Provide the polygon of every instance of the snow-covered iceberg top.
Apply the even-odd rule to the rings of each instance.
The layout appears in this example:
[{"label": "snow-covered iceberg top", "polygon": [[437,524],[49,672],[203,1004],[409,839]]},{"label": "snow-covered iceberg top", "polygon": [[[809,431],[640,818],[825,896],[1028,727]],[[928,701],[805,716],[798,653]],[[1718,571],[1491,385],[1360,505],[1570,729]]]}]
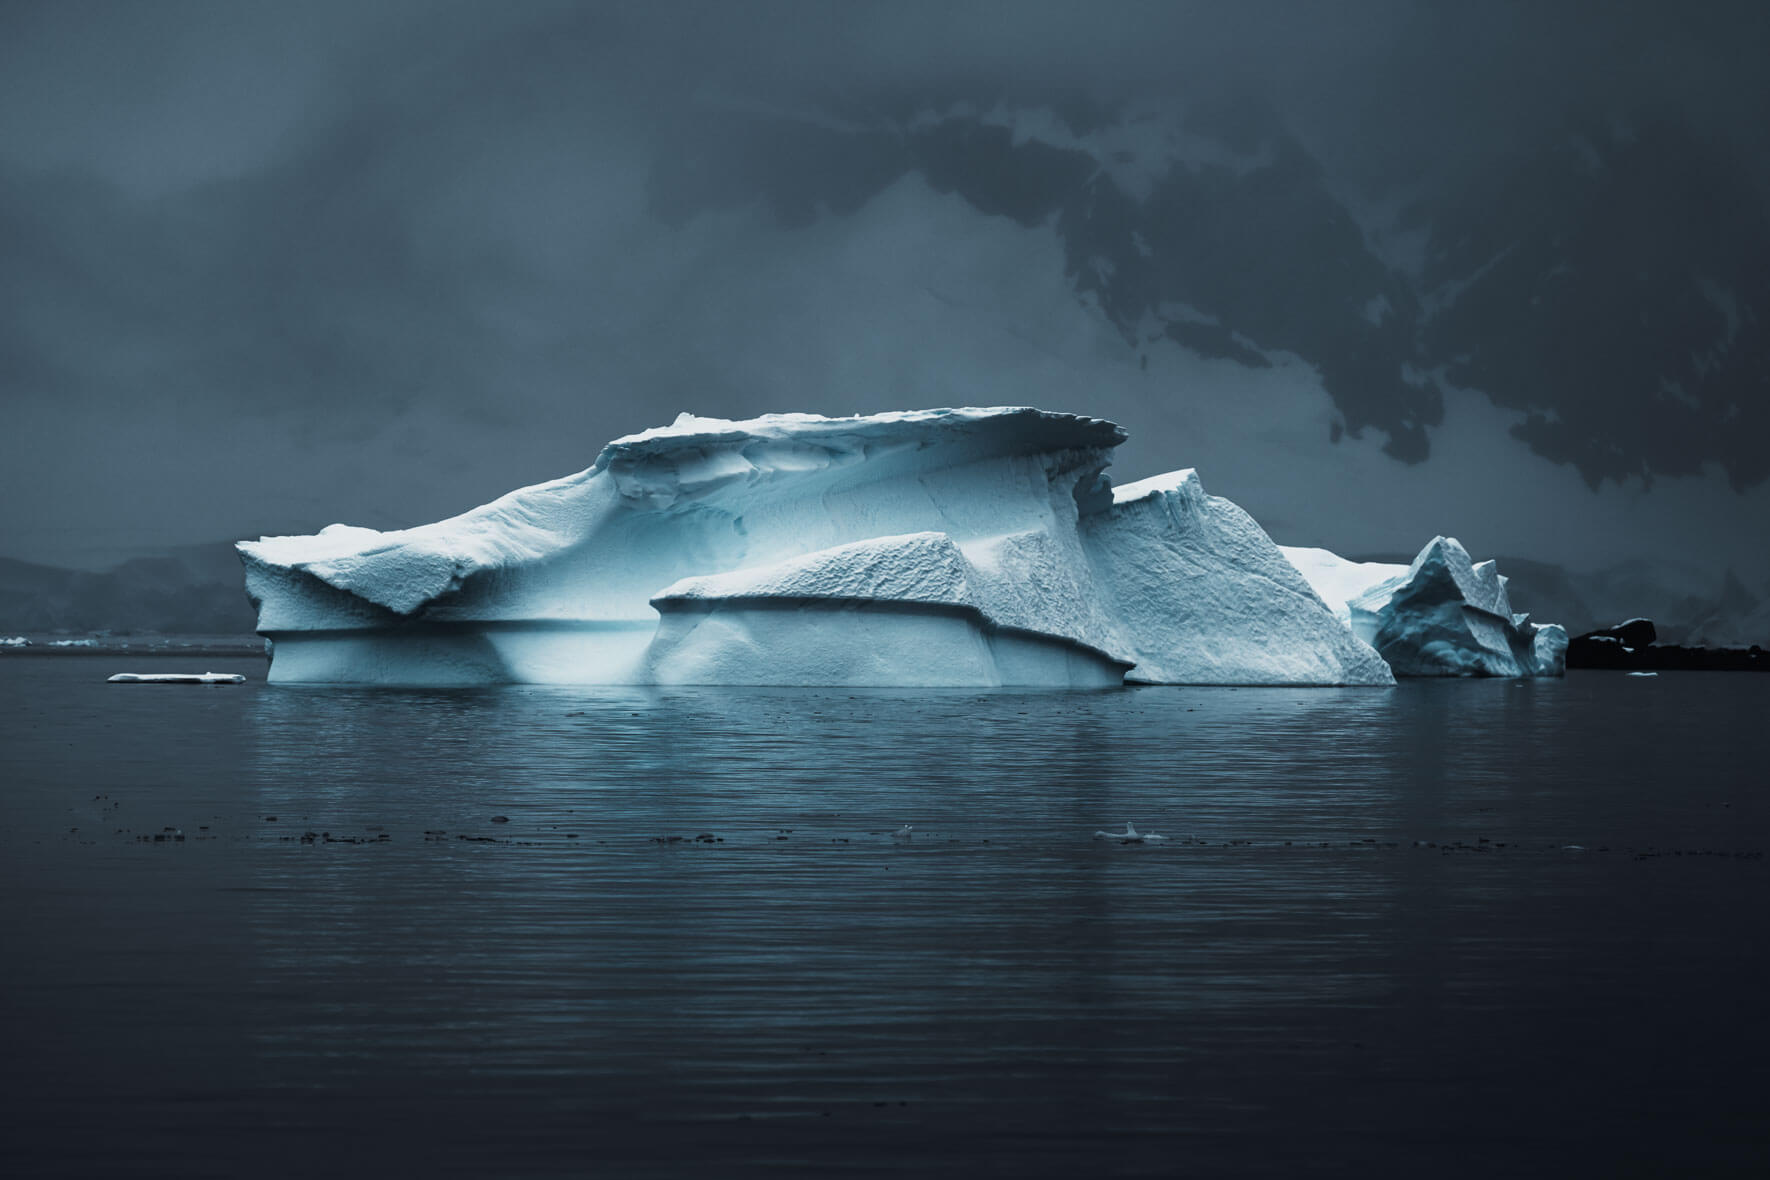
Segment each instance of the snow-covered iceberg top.
[{"label": "snow-covered iceberg top", "polygon": [[1391,684],[1389,666],[1340,619],[1246,512],[1206,491],[1190,469],[1114,489],[1104,473],[1125,433],[1110,421],[1020,407],[921,410],[845,417],[781,413],[743,421],[689,417],[613,441],[580,473],[519,490],[449,520],[393,532],[334,525],[312,536],[268,537],[238,545],[262,633],[273,642],[272,681],[676,683],[1015,684],[1090,686],[1125,683]]}]

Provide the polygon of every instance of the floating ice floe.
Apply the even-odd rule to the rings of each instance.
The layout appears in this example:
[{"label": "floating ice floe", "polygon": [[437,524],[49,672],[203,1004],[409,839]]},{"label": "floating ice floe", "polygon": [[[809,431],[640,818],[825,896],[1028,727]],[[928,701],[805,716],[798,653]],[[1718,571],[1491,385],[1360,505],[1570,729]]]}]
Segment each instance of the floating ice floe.
[{"label": "floating ice floe", "polygon": [[1154,833],[1140,833],[1136,830],[1131,822],[1127,821],[1125,831],[1121,833],[1102,830],[1097,830],[1094,835],[1095,840],[1112,840],[1124,843],[1151,843],[1164,842],[1167,838]]},{"label": "floating ice floe", "polygon": [[247,680],[243,674],[199,673],[161,673],[149,674],[119,673],[108,678],[107,683],[120,684],[166,684],[205,685],[242,684]]},{"label": "floating ice floe", "polygon": [[609,443],[585,472],[517,491],[452,519],[392,533],[335,524],[312,536],[270,537],[239,544],[260,633],[270,641],[272,682],[710,684],[1104,687],[1133,683],[1391,685],[1391,668],[1323,599],[1246,512],[1206,491],[1190,469],[1114,489],[1104,472],[1125,432],[1109,421],[1019,407],[911,411],[838,418],[783,413],[742,421],[690,417]]}]

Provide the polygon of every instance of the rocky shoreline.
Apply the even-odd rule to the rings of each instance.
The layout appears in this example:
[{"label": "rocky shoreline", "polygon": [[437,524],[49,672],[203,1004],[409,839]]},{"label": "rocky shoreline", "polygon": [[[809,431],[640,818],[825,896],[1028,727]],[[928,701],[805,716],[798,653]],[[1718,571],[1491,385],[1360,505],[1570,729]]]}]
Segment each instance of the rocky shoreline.
[{"label": "rocky shoreline", "polygon": [[1581,635],[1571,640],[1566,653],[1567,667],[1627,671],[1695,670],[1708,671],[1770,671],[1770,656],[1758,644],[1747,647],[1708,647],[1658,643],[1656,628],[1650,619],[1638,618]]}]

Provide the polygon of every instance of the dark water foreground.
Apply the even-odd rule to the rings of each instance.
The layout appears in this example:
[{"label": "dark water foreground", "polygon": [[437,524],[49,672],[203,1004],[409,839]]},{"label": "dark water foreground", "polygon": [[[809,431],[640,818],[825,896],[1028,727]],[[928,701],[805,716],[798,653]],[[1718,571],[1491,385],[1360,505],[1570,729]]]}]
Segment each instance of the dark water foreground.
[{"label": "dark water foreground", "polygon": [[[1394,691],[1159,689],[1083,694],[502,690],[442,692],[107,686],[92,660],[0,664],[4,823],[0,828],[0,1170],[12,1175],[1242,1175],[1762,1175],[1770,1162],[1769,806],[1764,788],[1770,677],[1577,673],[1560,683],[1410,683]],[[1132,846],[1091,838],[1128,820],[1170,840]],[[215,670],[263,675],[262,661],[211,660]]]}]

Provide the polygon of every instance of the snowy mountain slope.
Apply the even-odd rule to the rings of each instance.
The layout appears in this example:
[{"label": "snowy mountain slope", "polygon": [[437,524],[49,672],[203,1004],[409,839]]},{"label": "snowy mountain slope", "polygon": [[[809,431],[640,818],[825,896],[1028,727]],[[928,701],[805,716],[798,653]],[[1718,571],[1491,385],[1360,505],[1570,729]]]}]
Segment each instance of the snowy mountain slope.
[{"label": "snowy mountain slope", "polygon": [[133,558],[105,571],[72,570],[0,558],[0,632],[10,635],[29,632],[94,631],[222,634],[249,635],[253,629],[253,610],[240,590],[238,560],[228,544],[174,548],[162,554]]},{"label": "snowy mountain slope", "polygon": [[681,225],[701,212],[762,201],[783,225],[809,228],[821,215],[848,216],[906,174],[919,174],[936,193],[954,193],[979,211],[1029,227],[1051,225],[1062,241],[1067,277],[1077,298],[1100,309],[1135,353],[1155,339],[1171,339],[1204,356],[1266,368],[1272,349],[1293,352],[1315,364],[1351,431],[1373,427],[1388,435],[1390,453],[1412,461],[1426,456],[1424,427],[1438,421],[1437,392],[1406,377],[1414,300],[1403,281],[1370,253],[1354,220],[1330,195],[1315,164],[1264,105],[1122,107],[1101,123],[1044,109],[958,104],[941,111],[905,108],[895,120],[846,125],[748,105],[712,106],[692,134],[656,159],[648,188],[652,211],[668,224]]},{"label": "snowy mountain slope", "polygon": [[[715,100],[655,159],[647,189],[651,211],[668,225],[683,226],[705,212],[760,203],[785,228],[808,230],[825,218],[845,219],[907,175],[988,215],[1057,234],[1072,296],[1106,317],[1145,366],[1151,341],[1172,340],[1199,355],[1258,369],[1289,353],[1313,367],[1336,409],[1328,434],[1380,432],[1389,455],[1413,463],[1429,456],[1447,388],[1471,389],[1520,416],[1511,432],[1542,457],[1575,466],[1587,483],[1688,474],[1717,463],[1738,488],[1759,484],[1770,469],[1761,440],[1770,434],[1770,359],[1762,316],[1770,313],[1770,228],[1747,173],[1689,127],[1648,117],[1545,129],[1542,140],[1466,175],[1422,179],[1384,239],[1361,207],[1355,211],[1277,114],[1258,101],[1072,104],[952,98],[841,111]],[[1418,247],[1405,261],[1388,248],[1398,233]]]},{"label": "snowy mountain slope", "polygon": [[1432,225],[1422,296],[1429,309],[1421,337],[1429,364],[1445,364],[1445,378],[1528,414],[1513,433],[1542,455],[1575,465],[1588,482],[1697,473],[1707,461],[1720,464],[1736,487],[1754,486],[1770,474],[1770,323],[1770,217],[1739,163],[1703,140],[1696,129],[1655,117],[1605,120],[1567,130],[1453,191],[1421,204],[1411,215]]}]

